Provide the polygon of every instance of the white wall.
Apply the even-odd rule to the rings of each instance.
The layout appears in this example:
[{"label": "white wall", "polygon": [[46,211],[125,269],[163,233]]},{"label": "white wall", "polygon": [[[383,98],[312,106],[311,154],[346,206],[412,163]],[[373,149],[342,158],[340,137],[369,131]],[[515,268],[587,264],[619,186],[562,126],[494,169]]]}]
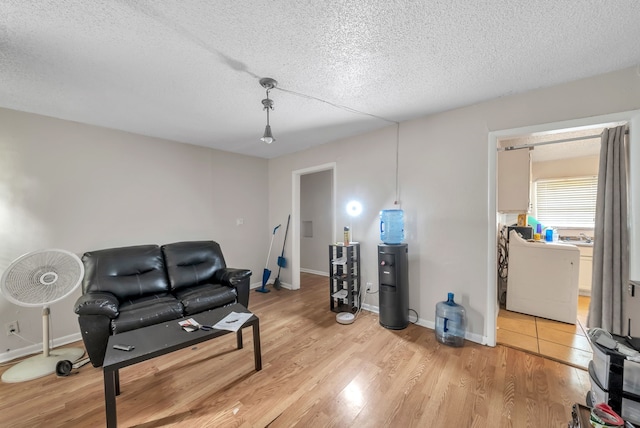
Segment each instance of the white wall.
[{"label": "white wall", "polygon": [[[239,155],[4,109],[0,109],[0,272],[4,271],[12,260],[24,253],[41,248],[63,248],[79,255],[88,250],[151,243],[160,244],[184,240],[216,240],[221,244],[227,265],[253,269],[252,283],[260,282],[268,236],[267,215],[267,160]],[[0,327],[12,320],[19,320],[21,335],[35,342],[42,341],[41,310],[17,306],[0,297]],[[52,337],[59,342],[79,336],[79,329],[72,305],[81,293],[78,289],[75,294],[51,307],[53,332]],[[6,337],[3,328],[0,334],[0,360],[13,357],[29,344],[16,337]],[[238,218],[245,220],[243,225],[235,226]]]},{"label": "white wall", "polygon": [[300,222],[311,221],[313,236],[308,238],[301,234],[300,241],[300,264],[302,271],[329,275],[328,246],[332,241],[332,188],[332,170],[326,170],[300,176],[301,195]]},{"label": "white wall", "polygon": [[[395,164],[396,127],[392,126],[373,133],[365,134],[278,158],[269,160],[269,213],[271,221],[280,218],[292,209],[292,172],[314,166],[336,162],[336,195],[335,224],[336,230],[331,233],[335,240],[342,241],[344,226],[351,224],[355,232],[355,239],[361,244],[362,274],[362,285],[369,281],[377,283],[377,245],[379,241],[379,210],[383,208],[393,208],[395,181],[395,171],[388,166]],[[363,211],[361,215],[352,219],[346,212],[346,204],[353,199],[358,200],[363,204]],[[377,295],[368,295],[364,303],[377,305]],[[283,274],[287,283],[291,283],[291,270],[287,269]],[[287,245],[287,250],[291,255],[291,241]]]},{"label": "white wall", "polygon": [[[487,251],[496,237],[488,232],[495,220],[495,201],[491,200],[490,186],[495,186],[495,176],[488,168],[495,168],[495,153],[488,153],[490,132],[633,110],[640,108],[640,78],[635,67],[596,77],[499,99],[403,123],[400,129],[400,198],[405,214],[406,241],[409,245],[410,307],[417,311],[423,324],[432,327],[436,303],[445,299],[448,291],[452,291],[467,309],[469,338],[482,342],[487,338],[487,318],[496,316],[488,313],[488,283],[495,265]],[[379,131],[342,140],[269,161],[269,193],[270,219],[280,218],[291,206],[292,171],[334,161],[337,166],[337,206],[342,208],[351,197],[363,201],[364,211],[353,228],[363,231],[358,240],[362,242],[362,268],[365,279],[377,283],[376,245],[379,241],[378,211],[392,206],[395,196],[393,162],[395,151],[395,127],[391,126]],[[341,227],[348,220],[338,208],[336,225]],[[366,303],[377,305],[377,295],[368,295]]]},{"label": "white wall", "polygon": [[576,177],[597,176],[599,167],[599,156],[582,156],[584,157],[571,158],[548,161],[536,162],[532,163],[532,181],[534,182],[539,179],[555,179]]}]

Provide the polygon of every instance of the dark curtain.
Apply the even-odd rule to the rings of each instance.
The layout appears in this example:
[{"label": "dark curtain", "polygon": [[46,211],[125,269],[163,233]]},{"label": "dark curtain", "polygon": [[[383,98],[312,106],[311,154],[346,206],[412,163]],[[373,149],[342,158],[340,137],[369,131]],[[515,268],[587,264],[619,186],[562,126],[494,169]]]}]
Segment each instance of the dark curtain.
[{"label": "dark curtain", "polygon": [[605,129],[602,135],[599,168],[595,226],[595,237],[593,255],[592,286],[591,297],[587,324],[589,328],[599,327],[615,334],[623,334],[623,296],[628,277],[628,258],[627,187],[625,131],[625,126],[619,126],[615,128]]}]

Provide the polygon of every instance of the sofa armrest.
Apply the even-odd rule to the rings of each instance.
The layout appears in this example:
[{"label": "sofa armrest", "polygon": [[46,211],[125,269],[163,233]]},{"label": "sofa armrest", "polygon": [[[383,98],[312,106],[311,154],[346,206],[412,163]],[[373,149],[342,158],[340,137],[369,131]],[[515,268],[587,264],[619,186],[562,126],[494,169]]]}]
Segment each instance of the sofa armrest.
[{"label": "sofa armrest", "polygon": [[112,319],[118,317],[119,313],[119,301],[113,294],[106,292],[90,292],[79,297],[76,302],[74,308],[75,313],[79,315],[102,315]]},{"label": "sofa armrest", "polygon": [[227,268],[223,268],[216,271],[214,275],[215,280],[222,284],[236,289],[239,303],[248,308],[249,293],[251,270],[245,269]]},{"label": "sofa armrest", "polygon": [[223,268],[217,270],[214,275],[215,279],[221,283],[225,285],[234,287],[245,279],[248,279],[252,274],[251,270],[244,269],[228,268]]}]

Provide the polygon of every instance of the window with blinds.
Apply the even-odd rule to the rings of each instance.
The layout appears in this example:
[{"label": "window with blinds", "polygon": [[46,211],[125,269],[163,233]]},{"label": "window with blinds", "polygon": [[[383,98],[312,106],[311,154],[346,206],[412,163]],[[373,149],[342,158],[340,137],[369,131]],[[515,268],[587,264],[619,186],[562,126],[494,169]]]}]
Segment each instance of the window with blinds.
[{"label": "window with blinds", "polygon": [[536,199],[536,219],[547,226],[566,228],[594,228],[595,222],[597,187],[597,177],[582,177],[578,178],[548,179],[536,181],[535,195]]}]

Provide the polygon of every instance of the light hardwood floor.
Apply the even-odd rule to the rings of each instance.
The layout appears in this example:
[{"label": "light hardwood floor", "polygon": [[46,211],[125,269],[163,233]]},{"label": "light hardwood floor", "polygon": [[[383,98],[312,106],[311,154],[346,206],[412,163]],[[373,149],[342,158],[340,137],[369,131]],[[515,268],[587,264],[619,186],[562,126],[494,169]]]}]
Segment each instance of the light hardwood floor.
[{"label": "light hardwood floor", "polygon": [[[589,387],[588,374],[582,370],[505,346],[488,347],[468,342],[460,349],[437,344],[432,330],[415,325],[396,331],[380,327],[377,315],[364,311],[352,325],[338,325],[329,309],[327,278],[303,274],[301,291],[274,290],[267,294],[251,292],[250,309],[260,317],[264,370],[255,373],[250,334],[245,334],[245,349],[236,350],[234,334],[121,370],[121,395],[117,398],[118,422],[121,427],[512,427],[567,427],[573,402],[583,403]],[[102,370],[87,365],[66,378],[49,377],[18,384],[0,384],[0,427],[97,427],[105,424]]]}]

